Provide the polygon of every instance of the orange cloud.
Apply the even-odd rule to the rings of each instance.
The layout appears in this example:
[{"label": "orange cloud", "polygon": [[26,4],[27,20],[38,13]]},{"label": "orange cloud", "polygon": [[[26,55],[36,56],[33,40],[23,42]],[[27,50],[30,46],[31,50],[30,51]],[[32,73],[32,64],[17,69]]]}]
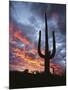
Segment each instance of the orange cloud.
[{"label": "orange cloud", "polygon": [[26,38],[19,33],[21,32],[15,32],[14,35],[15,38],[19,40],[23,43],[27,45],[30,45],[31,44],[30,41],[26,40],[28,39]]}]

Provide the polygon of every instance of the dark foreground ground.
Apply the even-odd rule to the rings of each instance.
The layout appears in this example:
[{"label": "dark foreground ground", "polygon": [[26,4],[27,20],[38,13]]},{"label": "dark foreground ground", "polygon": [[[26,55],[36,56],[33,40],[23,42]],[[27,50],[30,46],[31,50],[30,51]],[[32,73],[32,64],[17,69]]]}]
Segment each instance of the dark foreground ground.
[{"label": "dark foreground ground", "polygon": [[44,73],[40,73],[42,74],[38,73],[36,75],[32,74],[29,74],[25,72],[24,72],[10,71],[9,74],[9,79],[10,83],[9,81],[9,87],[10,89],[21,88],[27,88],[38,87],[42,87],[55,86],[62,86],[66,85],[66,76],[64,76],[66,75],[62,76],[50,75],[52,74],[47,75]]}]

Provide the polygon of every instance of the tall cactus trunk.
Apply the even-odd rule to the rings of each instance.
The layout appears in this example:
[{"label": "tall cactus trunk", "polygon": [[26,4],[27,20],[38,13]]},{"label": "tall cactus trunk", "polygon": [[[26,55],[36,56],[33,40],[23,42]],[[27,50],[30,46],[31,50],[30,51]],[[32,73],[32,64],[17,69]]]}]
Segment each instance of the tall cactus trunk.
[{"label": "tall cactus trunk", "polygon": [[45,73],[48,74],[50,73],[50,59],[52,59],[55,55],[56,51],[56,47],[55,38],[54,31],[52,32],[53,38],[53,47],[52,54],[49,50],[48,37],[48,32],[47,21],[47,17],[45,12],[45,27],[46,25],[45,32],[45,52],[44,56],[41,52],[41,31],[39,31],[39,37],[38,48],[38,52],[40,57],[44,58],[45,62]]},{"label": "tall cactus trunk", "polygon": [[48,59],[46,60],[45,58],[45,71],[46,73],[50,73],[50,60]]},{"label": "tall cactus trunk", "polygon": [[[47,21],[47,17],[45,12],[45,54],[49,53],[48,52],[49,50],[48,41],[48,32]],[[47,58],[45,56],[45,72],[48,73],[49,73],[49,70],[50,62],[47,54]]]}]

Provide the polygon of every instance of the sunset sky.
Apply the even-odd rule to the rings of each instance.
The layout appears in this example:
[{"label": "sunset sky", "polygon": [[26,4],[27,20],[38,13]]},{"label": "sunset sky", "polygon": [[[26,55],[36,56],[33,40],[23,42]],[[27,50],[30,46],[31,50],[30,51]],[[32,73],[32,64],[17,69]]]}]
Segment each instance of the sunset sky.
[{"label": "sunset sky", "polygon": [[55,74],[62,75],[64,73],[66,65],[66,33],[66,9],[65,5],[56,4],[52,4],[38,3],[25,2],[17,1],[19,2],[14,1],[10,1],[9,12],[9,30],[10,40],[9,38],[10,50],[9,52],[10,56],[9,60],[10,66],[10,70],[14,71],[25,71],[23,70],[28,69],[29,73],[31,73],[35,71],[42,72],[44,71],[44,59],[41,58],[38,54],[38,49],[37,51],[38,43],[39,33],[40,29],[42,31],[42,35],[41,50],[44,55],[45,45],[44,43],[45,41],[44,37],[45,33],[45,11],[47,15],[48,30],[49,38],[49,49],[52,50],[52,31],[55,31],[56,45],[56,53],[54,58],[50,60],[50,71],[52,74],[52,70],[54,67],[55,73]]}]

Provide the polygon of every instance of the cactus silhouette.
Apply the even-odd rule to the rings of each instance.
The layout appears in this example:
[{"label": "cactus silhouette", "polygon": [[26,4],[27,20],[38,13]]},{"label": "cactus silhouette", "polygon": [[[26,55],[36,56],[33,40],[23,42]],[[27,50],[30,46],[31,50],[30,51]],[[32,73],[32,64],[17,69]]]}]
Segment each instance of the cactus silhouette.
[{"label": "cactus silhouette", "polygon": [[55,35],[54,31],[52,31],[53,41],[53,50],[51,51],[49,50],[48,37],[48,32],[47,19],[46,12],[45,15],[45,27],[46,25],[45,30],[45,54],[42,54],[41,49],[41,31],[39,31],[39,35],[38,48],[38,52],[39,56],[45,59],[45,73],[50,73],[50,59],[51,59],[55,56],[56,50],[56,44],[55,39]]}]

